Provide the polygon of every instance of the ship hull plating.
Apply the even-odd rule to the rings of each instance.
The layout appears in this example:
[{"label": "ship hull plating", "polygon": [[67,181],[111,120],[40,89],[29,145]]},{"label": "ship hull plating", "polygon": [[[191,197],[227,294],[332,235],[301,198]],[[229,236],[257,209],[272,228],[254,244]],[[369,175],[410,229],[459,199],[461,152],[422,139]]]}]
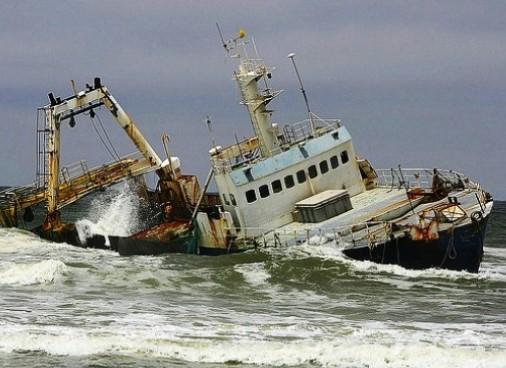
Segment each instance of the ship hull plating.
[{"label": "ship hull plating", "polygon": [[412,240],[409,235],[392,239],[386,243],[378,244],[372,247],[359,245],[344,249],[342,253],[351,258],[362,261],[370,261],[382,264],[395,264],[408,269],[417,269],[438,268],[476,273],[478,272],[483,255],[483,243],[488,217],[484,217],[480,220],[456,227],[450,231],[439,232],[439,238],[435,240]]}]

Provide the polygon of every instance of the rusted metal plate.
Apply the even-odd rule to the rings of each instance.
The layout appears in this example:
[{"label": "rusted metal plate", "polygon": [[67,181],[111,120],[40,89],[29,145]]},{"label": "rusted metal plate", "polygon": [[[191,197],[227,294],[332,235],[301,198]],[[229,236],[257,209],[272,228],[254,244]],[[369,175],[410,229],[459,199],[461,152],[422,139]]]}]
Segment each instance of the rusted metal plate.
[{"label": "rusted metal plate", "polygon": [[[58,208],[61,208],[72,203],[81,198],[97,190],[114,184],[128,177],[133,177],[155,170],[146,159],[139,159],[125,158],[119,161],[107,164],[60,183],[58,193]],[[6,191],[2,192],[3,196],[0,196],[0,225],[6,227],[13,226],[17,226],[16,219],[16,213],[46,200],[46,195],[45,188],[39,188],[28,186],[23,187],[10,188]]]},{"label": "rusted metal plate", "polygon": [[169,222],[165,222],[142,231],[131,236],[132,239],[147,240],[151,240],[168,241],[179,237],[188,233],[191,229],[191,225],[189,221],[185,220],[174,220]]}]

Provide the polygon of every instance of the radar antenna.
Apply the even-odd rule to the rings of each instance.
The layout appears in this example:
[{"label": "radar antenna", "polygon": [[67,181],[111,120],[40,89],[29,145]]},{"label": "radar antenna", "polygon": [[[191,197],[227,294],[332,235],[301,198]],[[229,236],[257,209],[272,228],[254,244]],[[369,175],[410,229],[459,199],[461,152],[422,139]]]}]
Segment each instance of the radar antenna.
[{"label": "radar antenna", "polygon": [[228,46],[224,39],[221,29],[219,25],[219,23],[216,23],[217,28],[222,44],[223,47],[227,53],[228,55],[229,51],[230,51]]},{"label": "radar antenna", "polygon": [[303,85],[302,80],[296,65],[295,60],[295,53],[291,53],[286,56],[291,59],[292,63],[298,79],[300,85],[300,89],[302,94],[303,95],[311,126],[311,129],[314,136],[315,133],[315,127],[313,119],[313,115],[310,109],[310,108],[306,92]]}]

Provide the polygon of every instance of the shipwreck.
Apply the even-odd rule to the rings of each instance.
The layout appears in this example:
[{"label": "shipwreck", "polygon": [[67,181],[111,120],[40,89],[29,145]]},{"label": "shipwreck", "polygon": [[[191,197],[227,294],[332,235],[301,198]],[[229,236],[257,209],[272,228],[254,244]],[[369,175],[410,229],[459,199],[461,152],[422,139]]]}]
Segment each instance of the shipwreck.
[{"label": "shipwreck", "polygon": [[[63,100],[50,96],[50,104],[45,106],[44,185],[3,190],[0,194],[0,221],[3,226],[18,226],[20,221],[29,221],[31,208],[37,203],[45,202],[47,213],[43,224],[33,230],[43,237],[57,241],[65,241],[79,246],[111,249],[123,255],[152,255],[176,252],[206,255],[225,254],[263,247],[332,242],[348,257],[416,269],[433,267],[478,272],[482,257],[486,227],[493,205],[492,197],[480,185],[463,174],[447,169],[409,169],[403,168],[377,169],[355,152],[351,135],[341,120],[321,118],[311,111],[293,53],[289,55],[299,81],[307,112],[305,120],[288,124],[271,122],[273,111],[267,107],[281,92],[270,87],[273,70],[266,65],[258,54],[254,41],[246,39],[244,32],[223,44],[227,54],[239,64],[233,75],[236,81],[254,133],[251,137],[227,146],[214,144],[209,151],[210,171],[202,188],[195,176],[182,174],[179,161],[167,152],[163,161],[144,138],[132,120],[98,79],[86,90],[78,92]],[[146,191],[146,198],[157,206],[163,215],[158,222],[131,236],[122,237],[79,230],[61,220],[59,208],[103,186],[112,184],[126,177],[140,176],[149,171],[156,171],[159,180],[156,189]],[[104,105],[139,149],[141,156],[135,159],[130,157],[71,178],[59,169],[59,123],[85,112]],[[209,183],[214,179],[218,193],[208,193]]]}]

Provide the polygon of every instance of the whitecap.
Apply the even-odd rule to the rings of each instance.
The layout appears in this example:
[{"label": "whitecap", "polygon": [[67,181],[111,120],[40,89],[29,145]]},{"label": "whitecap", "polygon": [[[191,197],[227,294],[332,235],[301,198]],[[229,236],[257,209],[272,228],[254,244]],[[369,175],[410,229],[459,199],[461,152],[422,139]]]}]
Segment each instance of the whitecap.
[{"label": "whitecap", "polygon": [[58,260],[50,259],[35,263],[7,263],[5,268],[0,269],[0,284],[15,285],[50,284],[61,278],[63,274],[67,272],[67,268],[64,263]]},{"label": "whitecap", "polygon": [[240,273],[244,278],[247,282],[253,286],[260,286],[266,283],[270,278],[270,274],[266,271],[263,263],[259,262],[255,263],[238,264],[234,266],[234,270]]},{"label": "whitecap", "polygon": [[78,356],[94,354],[123,354],[173,358],[189,362],[208,363],[239,362],[245,364],[276,366],[291,366],[305,364],[313,364],[329,367],[359,367],[368,366],[382,368],[429,367],[461,368],[472,367],[503,368],[506,358],[506,351],[500,347],[495,348],[485,347],[471,339],[466,339],[465,343],[474,345],[452,345],[453,341],[446,342],[442,340],[437,344],[421,341],[406,334],[400,336],[390,335],[375,330],[344,336],[323,336],[319,338],[299,339],[254,338],[243,336],[226,341],[207,338],[193,338],[181,337],[174,331],[161,328],[139,329],[87,329],[78,327],[3,325],[0,331],[0,351],[11,352],[20,349],[31,351],[43,351],[53,355],[65,355]]}]

